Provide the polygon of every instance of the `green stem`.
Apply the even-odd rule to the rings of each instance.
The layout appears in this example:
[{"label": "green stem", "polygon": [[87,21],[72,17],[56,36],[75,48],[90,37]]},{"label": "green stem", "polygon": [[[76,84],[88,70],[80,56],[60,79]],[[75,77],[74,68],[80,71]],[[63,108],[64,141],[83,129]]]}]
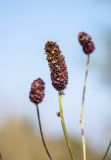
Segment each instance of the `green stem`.
[{"label": "green stem", "polygon": [[63,112],[62,105],[62,95],[58,95],[59,101],[60,114],[61,122],[64,134],[66,142],[68,149],[71,159],[72,160],[74,160],[75,159],[73,155],[70,143],[68,136],[67,131],[65,124]]},{"label": "green stem", "polygon": [[86,143],[85,136],[84,121],[84,106],[85,98],[86,88],[88,75],[88,71],[90,60],[90,56],[88,55],[86,66],[85,76],[84,83],[83,91],[82,98],[81,111],[80,120],[81,128],[82,142],[83,157],[84,160],[86,160]]},{"label": "green stem", "polygon": [[109,150],[111,146],[111,139],[110,141],[107,148],[103,158],[102,160],[105,160],[108,154]]},{"label": "green stem", "polygon": [[36,107],[38,119],[40,132],[42,140],[43,145],[50,160],[52,160],[51,154],[49,152],[45,142],[44,135],[42,129],[41,121],[40,116],[38,104],[37,103]]}]

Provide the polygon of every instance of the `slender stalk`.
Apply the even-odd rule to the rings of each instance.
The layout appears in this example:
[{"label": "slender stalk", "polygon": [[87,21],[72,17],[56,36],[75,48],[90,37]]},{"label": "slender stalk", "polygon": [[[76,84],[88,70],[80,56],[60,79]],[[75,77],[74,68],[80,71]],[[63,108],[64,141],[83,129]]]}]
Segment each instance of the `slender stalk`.
[{"label": "slender stalk", "polygon": [[52,158],[50,152],[49,152],[45,141],[44,136],[42,129],[41,120],[40,118],[39,107],[37,103],[36,107],[38,119],[40,132],[42,140],[43,145],[48,156],[50,160],[52,160]]},{"label": "slender stalk", "polygon": [[86,142],[85,138],[84,123],[84,104],[85,100],[86,86],[87,82],[88,72],[90,60],[90,56],[88,54],[86,66],[85,76],[83,90],[82,98],[81,111],[80,120],[81,128],[82,142],[83,157],[84,160],[86,160]]},{"label": "slender stalk", "polygon": [[2,160],[2,156],[0,152],[0,160]]},{"label": "slender stalk", "polygon": [[111,139],[110,141],[107,148],[103,158],[102,160],[105,160],[108,154],[109,150],[111,146]]},{"label": "slender stalk", "polygon": [[65,124],[63,112],[62,105],[62,95],[58,94],[59,101],[60,115],[61,122],[64,134],[66,142],[68,149],[71,159],[71,160],[75,160],[75,157],[73,155],[70,143],[68,136],[67,130]]}]

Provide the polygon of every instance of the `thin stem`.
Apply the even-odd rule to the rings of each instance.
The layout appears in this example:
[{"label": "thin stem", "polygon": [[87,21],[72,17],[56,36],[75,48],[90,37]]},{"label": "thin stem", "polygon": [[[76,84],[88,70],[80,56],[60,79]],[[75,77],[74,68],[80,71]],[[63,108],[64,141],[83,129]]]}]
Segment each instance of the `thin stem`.
[{"label": "thin stem", "polygon": [[42,129],[41,121],[40,116],[38,104],[37,103],[36,107],[38,119],[40,132],[42,140],[43,145],[50,160],[52,160],[51,154],[49,152],[45,142],[44,135]]},{"label": "thin stem", "polygon": [[2,156],[0,152],[0,160],[2,160]]},{"label": "thin stem", "polygon": [[108,154],[109,150],[111,146],[111,139],[110,141],[107,148],[103,158],[102,160],[105,160]]},{"label": "thin stem", "polygon": [[71,160],[75,160],[74,156],[73,155],[70,143],[68,136],[67,131],[65,124],[63,112],[62,105],[62,95],[60,95],[58,94],[59,101],[60,115],[61,122],[64,134],[66,142],[68,149],[71,159]]},{"label": "thin stem", "polygon": [[82,98],[81,111],[80,120],[81,128],[82,142],[83,157],[84,160],[86,160],[86,142],[85,138],[84,123],[84,105],[85,99],[86,87],[88,75],[88,72],[90,60],[90,56],[88,54],[86,66],[85,76],[83,90]]}]

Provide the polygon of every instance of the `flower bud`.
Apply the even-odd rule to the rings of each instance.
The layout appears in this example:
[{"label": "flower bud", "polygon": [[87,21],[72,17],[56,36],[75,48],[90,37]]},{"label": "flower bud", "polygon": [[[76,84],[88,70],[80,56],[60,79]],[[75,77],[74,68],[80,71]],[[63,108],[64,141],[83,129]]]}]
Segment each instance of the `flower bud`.
[{"label": "flower bud", "polygon": [[31,101],[32,102],[36,104],[38,104],[42,102],[45,95],[44,91],[45,93],[45,84],[43,80],[39,78],[35,80],[34,80],[31,86],[31,91],[30,89],[29,97]]},{"label": "flower bud", "polygon": [[90,54],[95,50],[95,46],[92,40],[91,36],[84,32],[80,32],[78,38],[78,39],[80,43],[83,48],[84,53],[88,55],[89,54]]}]

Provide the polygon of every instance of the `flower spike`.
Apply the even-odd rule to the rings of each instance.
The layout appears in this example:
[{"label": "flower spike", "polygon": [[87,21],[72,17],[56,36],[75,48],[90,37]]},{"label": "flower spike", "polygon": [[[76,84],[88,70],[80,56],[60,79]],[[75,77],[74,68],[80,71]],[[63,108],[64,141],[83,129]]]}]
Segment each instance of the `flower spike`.
[{"label": "flower spike", "polygon": [[95,46],[90,35],[84,32],[80,32],[78,38],[79,41],[83,49],[84,53],[88,55],[89,54],[90,54],[95,50]]},{"label": "flower spike", "polygon": [[44,81],[40,78],[39,78],[35,80],[34,80],[31,86],[31,91],[30,89],[29,97],[31,101],[32,102],[36,104],[38,104],[42,102],[45,95],[44,90],[45,92],[45,85]]},{"label": "flower spike", "polygon": [[52,41],[47,41],[47,42],[45,46],[45,52],[47,56],[47,58],[48,64],[51,72],[50,76],[51,75],[52,84],[54,88],[58,91],[62,93],[61,91],[63,91],[66,87],[68,83],[68,76],[67,67],[65,62],[65,58],[62,53],[57,43]]}]

